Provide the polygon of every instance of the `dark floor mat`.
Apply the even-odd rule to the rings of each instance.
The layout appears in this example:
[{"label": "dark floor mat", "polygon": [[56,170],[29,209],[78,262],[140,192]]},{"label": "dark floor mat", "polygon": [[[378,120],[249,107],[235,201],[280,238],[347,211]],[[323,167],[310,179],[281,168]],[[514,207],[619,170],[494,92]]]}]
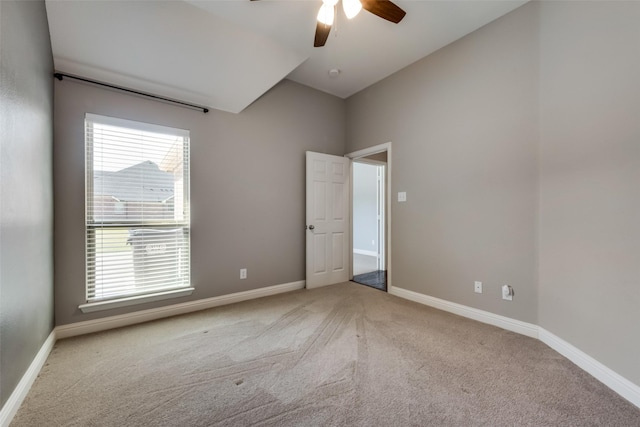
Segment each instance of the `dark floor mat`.
[{"label": "dark floor mat", "polygon": [[354,276],[353,279],[354,282],[375,288],[383,291],[387,291],[386,280],[386,271],[379,271],[375,271]]}]

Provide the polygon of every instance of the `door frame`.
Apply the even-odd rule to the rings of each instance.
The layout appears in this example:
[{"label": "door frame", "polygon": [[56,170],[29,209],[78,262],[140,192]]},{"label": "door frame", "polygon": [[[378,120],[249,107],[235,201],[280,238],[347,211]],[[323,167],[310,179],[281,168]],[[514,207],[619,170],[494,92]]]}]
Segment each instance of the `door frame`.
[{"label": "door frame", "polygon": [[[377,263],[378,270],[386,270],[387,265],[386,260],[387,245],[386,238],[386,213],[387,215],[386,202],[387,197],[386,188],[387,163],[385,162],[363,158],[356,158],[351,161],[351,164],[357,163],[369,165],[378,168],[382,169],[382,178],[384,194],[380,197],[378,197],[379,194],[377,190],[376,210],[381,209],[380,221],[376,231],[377,235],[375,240],[378,242]],[[351,189],[351,197],[355,196],[355,189],[354,187],[355,181],[353,173],[351,177],[352,182]],[[353,209],[353,200],[351,206],[352,219],[351,224],[351,232],[353,237],[354,228]]]},{"label": "door frame", "polygon": [[[385,252],[387,272],[387,291],[389,294],[392,290],[392,237],[391,192],[392,168],[392,142],[385,143],[366,148],[346,154],[345,156],[351,160],[350,165],[350,176],[351,186],[349,198],[349,203],[350,229],[353,230],[353,161],[360,158],[383,152],[387,152],[387,159],[385,175],[386,180],[385,184],[385,210],[384,215],[385,239],[386,243]],[[349,239],[350,252],[349,257],[349,279],[353,280],[353,232],[351,231]]]}]

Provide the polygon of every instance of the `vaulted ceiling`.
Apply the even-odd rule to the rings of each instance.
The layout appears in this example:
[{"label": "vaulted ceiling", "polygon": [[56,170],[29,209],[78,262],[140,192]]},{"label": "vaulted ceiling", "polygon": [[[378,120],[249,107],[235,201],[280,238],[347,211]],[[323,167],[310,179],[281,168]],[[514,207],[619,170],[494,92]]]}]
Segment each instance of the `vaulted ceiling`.
[{"label": "vaulted ceiling", "polygon": [[[287,78],[342,98],[346,98],[522,5],[527,0],[447,0],[437,1],[415,0],[394,0],[408,15],[398,24],[393,24],[365,11],[351,20],[347,19],[338,3],[337,16],[325,47],[313,48],[316,17],[322,0],[263,0],[259,1],[239,0],[110,1],[46,0],[55,67],[57,71],[88,78],[235,113],[240,112],[281,80]],[[330,69],[341,70],[336,78],[329,75]]]}]

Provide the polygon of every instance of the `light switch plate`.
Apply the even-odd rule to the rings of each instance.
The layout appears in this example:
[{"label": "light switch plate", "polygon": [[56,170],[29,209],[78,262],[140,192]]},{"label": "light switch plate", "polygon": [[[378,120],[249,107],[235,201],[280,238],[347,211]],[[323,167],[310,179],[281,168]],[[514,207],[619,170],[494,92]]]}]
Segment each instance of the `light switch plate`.
[{"label": "light switch plate", "polygon": [[406,202],[407,198],[407,196],[406,192],[398,192],[398,202]]}]

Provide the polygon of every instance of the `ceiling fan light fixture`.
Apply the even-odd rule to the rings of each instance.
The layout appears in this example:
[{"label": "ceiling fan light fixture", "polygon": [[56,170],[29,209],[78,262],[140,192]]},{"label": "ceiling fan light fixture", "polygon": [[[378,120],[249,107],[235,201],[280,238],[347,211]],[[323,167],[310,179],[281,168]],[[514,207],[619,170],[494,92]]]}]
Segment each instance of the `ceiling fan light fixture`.
[{"label": "ceiling fan light fixture", "polygon": [[360,0],[342,0],[343,9],[345,14],[348,19],[352,19],[361,11],[362,7]]},{"label": "ceiling fan light fixture", "polygon": [[330,6],[326,3],[323,3],[318,13],[317,18],[318,22],[330,26],[333,24],[334,18],[334,6]]}]

